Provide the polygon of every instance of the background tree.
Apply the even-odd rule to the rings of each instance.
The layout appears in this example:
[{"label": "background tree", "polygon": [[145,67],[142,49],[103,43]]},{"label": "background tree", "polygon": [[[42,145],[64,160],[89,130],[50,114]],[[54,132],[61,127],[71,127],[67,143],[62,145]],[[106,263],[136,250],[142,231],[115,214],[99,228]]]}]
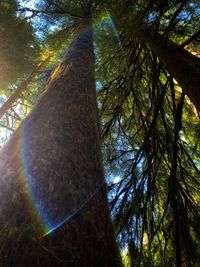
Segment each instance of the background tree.
[{"label": "background tree", "polygon": [[[34,32],[29,22],[21,16],[18,10],[17,2],[13,0],[9,1],[3,0],[0,4],[0,40],[1,38],[0,47],[0,101],[1,105],[12,95],[16,88],[20,87],[20,84],[26,84],[27,77],[35,68],[38,63],[39,44]],[[25,97],[16,100],[10,107],[9,111],[4,114],[3,109],[1,116],[3,116],[0,121],[1,128],[0,131],[0,144],[2,145],[10,136],[19,124],[22,114],[26,114],[27,107],[25,107],[26,102]],[[39,73],[35,73],[35,79],[38,74]],[[20,103],[24,103],[23,107]]]},{"label": "background tree", "polygon": [[[167,67],[156,55],[156,51],[145,42],[141,31],[138,35],[138,30],[146,28],[154,36],[161,35],[165,41],[169,38],[181,46],[190,38],[198,48],[198,35],[194,35],[198,28],[198,3],[173,1],[162,5],[155,1],[148,2],[144,1],[127,1],[123,3],[115,2],[110,9],[115,20],[124,56],[121,60],[120,66],[124,66],[124,71],[116,75],[116,79],[112,78],[110,86],[105,86],[100,93],[102,102],[103,128],[105,135],[106,158],[107,168],[111,174],[121,176],[117,183],[111,184],[113,191],[111,206],[118,226],[118,235],[122,242],[128,243],[132,265],[157,266],[169,265],[176,260],[177,266],[193,266],[194,261],[198,262],[198,244],[199,234],[197,224],[199,216],[198,207],[199,203],[198,194],[199,183],[198,179],[199,175],[198,160],[199,156],[198,131],[199,120],[196,112],[192,112],[193,107],[187,98],[183,107],[184,95],[169,72]],[[182,32],[178,33],[184,23],[186,26]],[[110,102],[114,112],[110,113]],[[174,246],[176,253],[172,250],[170,246]],[[126,65],[123,62],[126,55]],[[114,173],[110,167],[112,163]],[[127,19],[127,10],[130,12]],[[128,21],[130,26],[126,27]],[[195,254],[191,253],[195,250]]]}]

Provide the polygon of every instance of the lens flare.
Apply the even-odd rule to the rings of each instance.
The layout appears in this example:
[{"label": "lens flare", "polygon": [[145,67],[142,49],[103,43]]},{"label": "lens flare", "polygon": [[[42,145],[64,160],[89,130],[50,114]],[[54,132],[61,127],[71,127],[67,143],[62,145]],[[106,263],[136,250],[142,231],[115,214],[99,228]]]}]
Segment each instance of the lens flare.
[{"label": "lens flare", "polygon": [[[20,176],[20,181],[30,207],[31,212],[39,225],[42,226],[42,237],[43,237],[53,232],[60,227],[65,224],[78,213],[80,212],[82,208],[86,206],[89,202],[100,190],[104,186],[105,182],[101,184],[96,185],[93,193],[86,198],[82,200],[81,204],[76,207],[66,211],[65,216],[54,219],[50,216],[49,207],[47,208],[45,200],[40,199],[40,197],[37,191],[39,187],[35,185],[38,180],[37,177],[34,177],[33,172],[29,166],[29,152],[28,141],[29,135],[27,127],[25,122],[21,127],[21,131],[20,136],[21,136],[18,148],[18,154],[22,166]],[[112,26],[115,35],[118,41],[120,48],[121,46],[121,42],[114,23],[111,17],[107,11],[104,17],[104,23],[107,23]],[[95,23],[95,31],[101,26],[102,21],[100,21]],[[87,29],[84,30],[87,31]]]}]

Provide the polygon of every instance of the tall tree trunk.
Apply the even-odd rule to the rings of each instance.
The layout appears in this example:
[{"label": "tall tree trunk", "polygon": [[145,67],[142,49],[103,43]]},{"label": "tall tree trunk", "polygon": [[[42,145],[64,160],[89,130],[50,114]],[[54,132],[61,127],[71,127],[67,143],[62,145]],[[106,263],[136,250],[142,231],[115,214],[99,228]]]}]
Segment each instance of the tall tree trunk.
[{"label": "tall tree trunk", "polygon": [[199,112],[200,110],[200,59],[196,57],[183,48],[178,49],[178,45],[171,41],[166,42],[159,37],[153,37],[150,33],[146,32],[142,34],[143,38],[148,44],[156,56],[157,55],[159,57],[160,61],[167,65],[167,67],[172,76],[174,77],[182,88],[184,92],[190,99],[196,107]]},{"label": "tall tree trunk", "polygon": [[[72,44],[63,62],[58,66],[54,72],[46,93],[41,99],[36,107],[0,153],[0,226],[1,230],[0,237],[0,266],[18,266],[22,267],[35,266],[93,266],[121,266],[120,260],[108,209],[107,196],[103,173],[99,135],[99,125],[95,91],[94,58],[91,27],[84,26],[79,36]],[[48,235],[42,236],[43,222],[50,231]],[[35,215],[39,216],[37,223]]]}]

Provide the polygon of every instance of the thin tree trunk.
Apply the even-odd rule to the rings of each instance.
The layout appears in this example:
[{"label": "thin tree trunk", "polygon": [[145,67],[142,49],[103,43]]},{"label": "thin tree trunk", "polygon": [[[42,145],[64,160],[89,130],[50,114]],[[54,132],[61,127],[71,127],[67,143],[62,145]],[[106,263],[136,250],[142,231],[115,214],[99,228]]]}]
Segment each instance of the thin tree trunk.
[{"label": "thin tree trunk", "polygon": [[167,67],[172,76],[174,77],[182,88],[184,92],[190,99],[196,107],[199,112],[200,110],[200,59],[196,57],[190,53],[186,50],[182,48],[179,49],[177,45],[171,41],[166,42],[158,37],[152,37],[151,33],[146,32],[142,34],[143,38],[148,44],[156,56],[157,55],[159,57],[160,61],[167,65]]},{"label": "thin tree trunk", "polygon": [[[71,46],[64,60],[55,70],[46,93],[41,99],[34,110],[0,153],[0,225],[1,229],[0,242],[0,266],[18,266],[22,267],[35,266],[88,266],[121,266],[118,250],[115,240],[109,213],[101,158],[99,134],[99,126],[95,88],[94,65],[94,57],[91,28],[84,26],[81,33]],[[42,224],[36,223],[35,214],[39,215],[39,221],[45,223],[52,232],[42,237]]]},{"label": "thin tree trunk", "polygon": [[[39,64],[30,74],[26,79],[26,80],[22,82],[19,86],[14,92],[3,104],[0,108],[0,118],[11,108],[18,99],[18,98],[22,97],[24,93],[27,89],[29,85],[34,79],[38,73],[38,71],[40,71],[44,64],[47,60],[45,60],[45,61]],[[48,59],[50,58],[49,56]]]}]

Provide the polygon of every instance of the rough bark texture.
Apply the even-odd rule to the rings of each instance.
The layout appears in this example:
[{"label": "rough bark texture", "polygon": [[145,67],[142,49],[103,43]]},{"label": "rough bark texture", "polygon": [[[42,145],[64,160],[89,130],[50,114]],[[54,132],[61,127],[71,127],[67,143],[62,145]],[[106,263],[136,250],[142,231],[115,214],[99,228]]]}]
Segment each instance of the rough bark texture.
[{"label": "rough bark texture", "polygon": [[[96,100],[94,70],[94,57],[91,30],[85,29],[71,46],[64,60],[56,69],[52,76],[47,92],[41,99],[35,109],[16,132],[10,141],[0,153],[0,226],[1,230],[0,239],[0,266],[6,267],[17,266],[23,267],[34,266],[110,266],[121,266],[120,260],[109,215],[105,184],[101,160],[98,119]],[[73,211],[90,198],[95,191],[96,193],[85,206],[69,221],[50,234],[40,238],[41,230],[40,226],[36,221],[32,211],[30,212],[31,202],[34,202],[39,214],[47,219],[52,227],[57,225]],[[27,194],[32,194],[32,200],[27,201]],[[21,150],[21,157],[19,157],[19,150]]]},{"label": "rough bark texture", "polygon": [[190,53],[186,50],[182,48],[179,49],[177,45],[171,41],[165,42],[158,37],[153,37],[147,32],[143,34],[144,41],[146,41],[156,56],[157,55],[159,57],[160,61],[167,65],[167,67],[172,76],[174,77],[182,88],[184,92],[190,99],[196,107],[199,112],[200,110],[200,59],[196,57]]}]

